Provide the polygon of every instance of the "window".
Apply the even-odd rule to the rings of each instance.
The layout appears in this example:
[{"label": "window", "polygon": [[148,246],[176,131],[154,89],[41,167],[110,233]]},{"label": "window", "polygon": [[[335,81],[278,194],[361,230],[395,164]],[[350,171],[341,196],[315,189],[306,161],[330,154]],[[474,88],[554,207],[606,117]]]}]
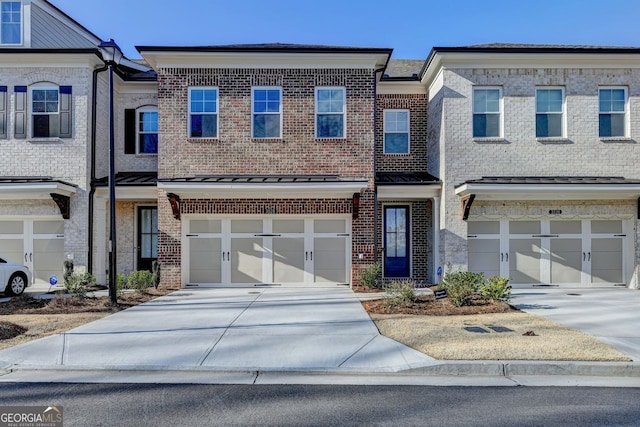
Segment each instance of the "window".
[{"label": "window", "polygon": [[599,135],[601,138],[612,137],[626,137],[626,88],[601,88],[599,91]]},{"label": "window", "polygon": [[[30,115],[31,119],[30,136],[35,138],[65,137],[70,138],[72,133],[71,122],[71,86],[57,86],[47,83],[39,83],[30,87]],[[16,87],[16,93],[22,93],[21,87]],[[18,108],[15,113],[19,113]]]},{"label": "window", "polygon": [[158,150],[158,114],[157,107],[148,106],[150,107],[143,107],[137,110],[137,154],[157,154]]},{"label": "window", "polygon": [[383,149],[385,154],[409,154],[409,110],[384,110],[384,147]]},{"label": "window", "polygon": [[559,137],[563,137],[563,118],[564,90],[561,88],[536,89],[536,137],[540,138]]},{"label": "window", "polygon": [[501,104],[502,92],[500,88],[475,88],[473,91],[473,138],[495,138],[501,136]]},{"label": "window", "polygon": [[252,138],[281,138],[281,104],[282,92],[280,88],[254,88],[252,92]]},{"label": "window", "polygon": [[2,1],[0,4],[0,44],[4,45],[9,44],[14,44],[18,45],[21,44],[21,2]]},{"label": "window", "polygon": [[218,88],[189,88],[189,125],[188,136],[194,138],[218,138]]},{"label": "window", "polygon": [[346,101],[345,88],[334,88],[325,87],[321,88],[316,88],[316,138],[344,138],[346,134],[345,130],[345,121]]}]

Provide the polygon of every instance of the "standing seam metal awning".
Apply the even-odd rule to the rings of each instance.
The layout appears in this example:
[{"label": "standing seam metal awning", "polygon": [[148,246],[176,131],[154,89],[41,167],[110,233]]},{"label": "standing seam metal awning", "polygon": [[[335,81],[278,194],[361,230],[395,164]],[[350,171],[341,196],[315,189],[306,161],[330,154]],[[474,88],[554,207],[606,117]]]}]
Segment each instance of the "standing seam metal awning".
[{"label": "standing seam metal awning", "polygon": [[367,179],[351,178],[345,178],[334,175],[201,175],[197,176],[167,179],[163,178],[158,179],[158,188],[169,192],[178,194],[183,197],[230,198],[265,198],[269,197],[282,198],[333,198],[331,197],[342,198],[352,197],[354,193],[359,193],[365,190],[369,183]]},{"label": "standing seam metal awning", "polygon": [[480,179],[470,180],[455,186],[455,193],[463,198],[473,195],[476,200],[629,200],[638,198],[640,194],[640,180],[632,179],[626,179],[622,177],[602,177],[586,176],[582,177],[560,176],[552,177],[484,177]]}]

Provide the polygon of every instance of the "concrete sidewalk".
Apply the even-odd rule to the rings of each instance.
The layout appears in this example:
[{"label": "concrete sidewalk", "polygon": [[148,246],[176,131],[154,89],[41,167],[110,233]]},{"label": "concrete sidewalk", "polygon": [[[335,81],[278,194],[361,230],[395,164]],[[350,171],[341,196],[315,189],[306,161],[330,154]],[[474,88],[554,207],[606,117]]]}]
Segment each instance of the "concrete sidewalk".
[{"label": "concrete sidewalk", "polygon": [[[396,384],[514,386],[519,385],[640,387],[640,363],[501,361],[438,361],[380,335],[360,303],[358,295],[344,288],[301,289],[297,288],[228,288],[224,289],[185,289],[115,314],[67,332],[0,351],[0,382],[113,382],[275,384]],[[623,339],[615,326],[622,318],[632,328],[637,322],[640,292],[620,289],[598,290],[514,290],[513,304],[585,331],[592,324],[601,325],[600,339]],[[625,346],[634,346],[635,340],[625,336]]]},{"label": "concrete sidewalk", "polygon": [[386,337],[381,336],[351,289],[337,288],[297,289],[293,288],[229,288],[223,289],[186,289],[115,314],[67,332],[0,351],[0,368],[8,369],[47,368],[178,370],[193,369],[261,371],[367,372],[393,372],[442,363]]}]

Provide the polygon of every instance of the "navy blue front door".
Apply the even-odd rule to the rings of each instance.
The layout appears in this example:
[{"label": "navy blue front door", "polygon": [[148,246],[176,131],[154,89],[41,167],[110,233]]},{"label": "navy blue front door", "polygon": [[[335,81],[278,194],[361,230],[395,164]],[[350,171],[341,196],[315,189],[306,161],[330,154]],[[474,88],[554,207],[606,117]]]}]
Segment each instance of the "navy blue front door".
[{"label": "navy blue front door", "polygon": [[384,267],[384,273],[385,277],[410,277],[409,240],[409,208],[406,206],[388,206],[384,208],[384,246],[385,250]]}]

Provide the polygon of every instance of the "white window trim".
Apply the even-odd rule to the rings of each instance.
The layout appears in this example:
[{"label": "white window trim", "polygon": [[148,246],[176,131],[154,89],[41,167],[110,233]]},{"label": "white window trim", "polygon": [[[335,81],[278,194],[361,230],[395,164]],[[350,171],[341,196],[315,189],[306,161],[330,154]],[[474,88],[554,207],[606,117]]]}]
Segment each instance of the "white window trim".
[{"label": "white window trim", "polygon": [[[60,86],[49,82],[41,82],[28,86],[28,114],[27,116],[28,138],[32,140],[45,141],[49,140],[58,142],[59,138],[58,136],[40,137],[35,137],[33,134],[34,119],[33,118],[34,114],[43,115],[56,116],[59,120],[60,114]],[[35,113],[33,110],[33,90],[56,90],[58,93],[58,107],[56,112],[41,112]]]},{"label": "white window trim", "polygon": [[[253,86],[251,93],[251,108],[252,112],[251,117],[251,139],[282,139],[283,129],[283,105],[283,92],[282,87],[278,86]],[[271,112],[254,112],[254,95],[256,90],[278,90],[280,95],[279,102],[279,110],[277,113]],[[275,115],[279,115],[279,121],[280,123],[279,128],[280,132],[278,136],[260,137],[256,137],[254,133],[254,115]]]},{"label": "white window trim", "polygon": [[[474,141],[501,141],[504,137],[504,99],[503,88],[500,86],[473,86],[472,89],[471,116],[471,121],[470,119],[471,127],[471,136]],[[496,114],[499,114],[499,135],[497,136],[478,137],[473,135],[473,119],[475,114],[474,106],[474,102],[475,94],[476,90],[499,90],[499,112]],[[485,113],[477,113],[480,114],[487,114]],[[494,112],[489,114],[495,114]]]},{"label": "white window trim", "polygon": [[[383,153],[391,155],[406,155],[411,153],[411,136],[410,132],[411,128],[410,123],[410,109],[383,109]],[[407,134],[408,143],[407,148],[407,152],[399,153],[386,153],[386,133],[403,134]],[[407,131],[387,131],[387,126],[386,113],[389,112],[407,112]]]},{"label": "white window trim", "polygon": [[[629,94],[628,87],[624,86],[598,86],[597,103],[598,101],[598,130],[597,130],[600,140],[609,141],[621,140],[630,139],[630,121]],[[600,109],[600,90],[609,90],[611,89],[622,89],[624,92],[625,101],[624,103],[625,109],[623,113],[611,112],[602,112]],[[604,137],[600,136],[600,127],[599,129],[600,114],[604,114],[624,114],[624,135],[620,136],[610,136]]]},{"label": "white window trim", "polygon": [[[153,112],[158,113],[158,107],[156,106],[149,105],[147,106],[140,107],[136,109],[136,155],[143,156],[157,156],[157,153],[145,153],[140,151],[140,133],[141,135],[140,126],[140,112]],[[159,135],[159,132],[156,132],[156,135]]]},{"label": "white window trim", "polygon": [[[346,113],[347,94],[346,87],[342,86],[317,86],[315,89],[315,107],[314,105],[315,113],[314,117],[315,139],[345,139],[347,134],[347,111]],[[318,92],[321,90],[343,90],[343,100],[342,111],[341,113],[329,112],[322,112],[322,113],[318,111],[318,99],[319,101]],[[341,136],[333,137],[318,136],[318,126],[317,128],[318,116],[319,114],[326,115],[343,115],[343,132]]]},{"label": "white window trim", "polygon": [[560,113],[550,112],[541,112],[540,114],[561,114],[561,135],[557,136],[549,136],[543,137],[537,135],[537,127],[535,131],[537,140],[550,140],[565,139],[567,134],[567,116],[566,95],[565,88],[561,86],[537,86],[535,89],[535,115],[539,114],[537,110],[537,106],[538,90],[561,90],[562,102],[562,110]]},{"label": "white window trim", "polygon": [[[220,134],[219,122],[220,118],[220,94],[218,86],[190,86],[188,87],[187,126],[187,135],[188,139],[218,139]],[[191,98],[192,90],[216,90],[216,113],[192,113],[191,108]],[[197,137],[191,136],[191,114],[210,115],[216,115],[216,136],[213,137],[209,136],[201,137]]]},{"label": "white window trim", "polygon": [[[30,7],[28,8],[24,1],[12,1],[6,0],[8,1],[0,1],[0,3],[10,2],[14,2],[21,3],[20,12],[20,41],[17,43],[0,43],[0,47],[20,47],[25,45],[25,22],[28,22],[25,18],[26,13],[29,12],[29,23],[30,21]],[[0,21],[0,30],[2,25]],[[29,47],[28,45],[24,47]]]}]

